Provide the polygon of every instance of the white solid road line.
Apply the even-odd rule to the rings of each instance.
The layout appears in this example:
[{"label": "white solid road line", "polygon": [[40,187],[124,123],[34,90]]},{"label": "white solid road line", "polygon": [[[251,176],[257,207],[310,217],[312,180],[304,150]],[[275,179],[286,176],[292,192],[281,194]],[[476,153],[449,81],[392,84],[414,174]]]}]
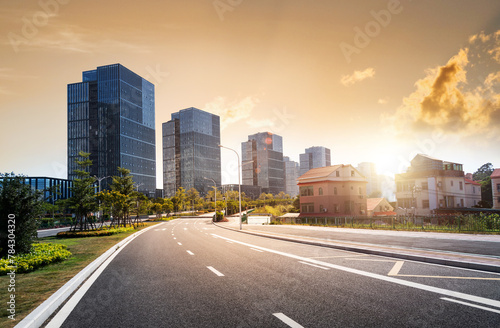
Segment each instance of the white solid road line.
[{"label": "white solid road line", "polygon": [[252,248],[249,249],[259,252],[265,252],[263,251],[258,249]]},{"label": "white solid road line", "polygon": [[225,275],[223,274],[211,266],[208,266],[206,267],[218,276],[222,277],[223,276]]},{"label": "white solid road line", "polygon": [[182,243],[178,242],[178,245],[182,246]]},{"label": "white solid road line", "polygon": [[193,255],[195,254],[190,251],[188,249],[186,252],[191,255]]},{"label": "white solid road line", "polygon": [[488,308],[486,307],[470,303],[464,302],[457,300],[452,299],[444,297],[441,297],[440,299],[456,303],[472,307],[488,311],[500,314],[500,310]]},{"label": "white solid road line", "polygon": [[290,327],[295,328],[305,328],[284,314],[282,313],[274,313],[273,315],[282,321]]},{"label": "white solid road line", "polygon": [[319,268],[325,270],[330,270],[330,268],[325,267],[317,265],[314,264],[301,261],[298,262],[304,264],[314,267]]},{"label": "white solid road line", "polygon": [[338,270],[376,279],[405,286],[422,290],[473,302],[500,308],[500,301],[495,300],[464,293],[454,291],[404,280],[392,277],[373,273],[351,268],[338,265],[296,255],[266,248],[216,235],[212,234],[214,236],[226,240],[253,248],[299,260]]}]

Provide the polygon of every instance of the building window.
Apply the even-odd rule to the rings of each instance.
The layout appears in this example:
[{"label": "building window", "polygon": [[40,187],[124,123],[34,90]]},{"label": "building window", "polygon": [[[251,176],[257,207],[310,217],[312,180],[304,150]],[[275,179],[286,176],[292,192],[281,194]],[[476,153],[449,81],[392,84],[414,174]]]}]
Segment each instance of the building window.
[{"label": "building window", "polygon": [[322,205],[321,204],[319,208],[320,212],[325,212],[324,206]]},{"label": "building window", "polygon": [[355,171],[353,170],[351,170],[351,177],[354,177],[355,175]]},{"label": "building window", "polygon": [[314,213],[314,203],[303,203],[305,204],[301,204],[301,213]]},{"label": "building window", "polygon": [[497,192],[500,192],[500,184],[497,184]]},{"label": "building window", "polygon": [[463,190],[463,181],[462,183],[460,180],[459,185],[460,190]]},{"label": "building window", "polygon": [[460,202],[460,206],[463,207],[464,207],[464,199],[461,199]]},{"label": "building window", "polygon": [[334,187],[334,195],[337,195],[337,187]]},{"label": "building window", "polygon": [[427,209],[425,208],[429,208],[429,200],[422,200],[422,208]]},{"label": "building window", "polygon": [[313,191],[313,187],[311,186],[307,186],[305,187],[300,187],[300,195],[303,196],[312,196],[314,195]]},{"label": "building window", "polygon": [[451,187],[453,187],[454,183],[454,181],[453,180],[449,181],[451,182]]},{"label": "building window", "polygon": [[476,193],[476,189],[474,185],[472,188],[473,188],[473,193],[475,194]]},{"label": "building window", "polygon": [[334,209],[335,213],[339,213],[340,212],[339,205],[338,204],[334,204]]},{"label": "building window", "polygon": [[340,176],[340,172],[338,171],[336,171],[336,177],[339,177]]},{"label": "building window", "polygon": [[421,189],[424,190],[428,190],[428,182],[422,182],[421,185]]},{"label": "building window", "polygon": [[359,193],[360,196],[362,193],[362,189],[360,186],[358,191]]},{"label": "building window", "polygon": [[323,195],[323,188],[319,188],[318,191],[318,193],[319,195]]}]

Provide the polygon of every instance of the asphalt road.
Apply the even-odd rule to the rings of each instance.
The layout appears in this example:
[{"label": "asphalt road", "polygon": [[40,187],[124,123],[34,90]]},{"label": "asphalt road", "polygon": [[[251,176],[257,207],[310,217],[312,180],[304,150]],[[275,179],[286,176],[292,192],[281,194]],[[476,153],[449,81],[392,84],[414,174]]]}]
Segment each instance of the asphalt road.
[{"label": "asphalt road", "polygon": [[67,304],[76,304],[67,317],[58,314],[49,325],[68,327],[500,327],[500,275],[496,274],[400,260],[270,239],[231,231],[213,226],[207,219],[178,219],[160,224],[139,236],[121,250],[94,282],[79,301],[71,300]]}]

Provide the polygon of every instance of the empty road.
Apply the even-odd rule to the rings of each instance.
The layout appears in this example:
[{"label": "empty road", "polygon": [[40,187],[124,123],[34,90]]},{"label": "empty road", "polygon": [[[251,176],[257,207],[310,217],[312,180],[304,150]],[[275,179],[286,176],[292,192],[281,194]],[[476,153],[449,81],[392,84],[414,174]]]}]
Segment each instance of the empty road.
[{"label": "empty road", "polygon": [[96,279],[89,278],[89,289],[78,292],[46,327],[340,327],[500,327],[500,274],[483,272],[401,260],[270,239],[231,231],[214,226],[209,219],[177,219],[158,225],[137,237],[119,252]]}]

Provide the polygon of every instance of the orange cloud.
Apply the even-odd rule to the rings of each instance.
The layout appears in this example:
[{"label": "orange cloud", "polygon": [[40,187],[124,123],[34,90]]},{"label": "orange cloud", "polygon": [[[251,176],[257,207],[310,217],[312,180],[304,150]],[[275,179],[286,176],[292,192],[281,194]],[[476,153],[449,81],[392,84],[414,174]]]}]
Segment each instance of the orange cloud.
[{"label": "orange cloud", "polygon": [[352,85],[358,82],[368,78],[372,78],[375,74],[375,70],[372,68],[368,68],[363,71],[356,71],[352,74],[350,75],[346,75],[342,76],[340,81],[343,85],[348,86]]}]

